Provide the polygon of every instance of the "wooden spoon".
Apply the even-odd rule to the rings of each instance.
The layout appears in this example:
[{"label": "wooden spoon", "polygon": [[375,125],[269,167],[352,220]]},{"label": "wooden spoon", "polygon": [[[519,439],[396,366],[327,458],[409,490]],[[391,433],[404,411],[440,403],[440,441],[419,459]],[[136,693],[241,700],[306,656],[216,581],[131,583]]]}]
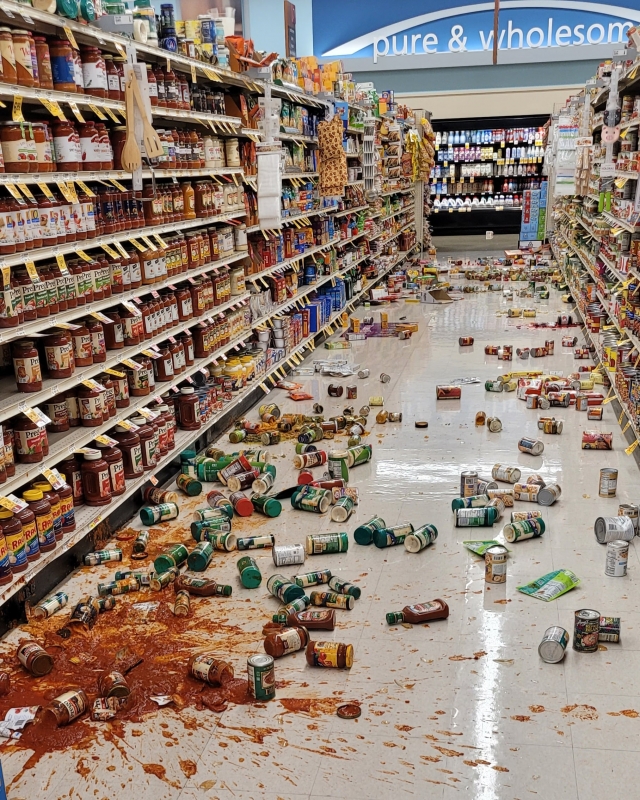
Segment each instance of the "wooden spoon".
[{"label": "wooden spoon", "polygon": [[132,84],[133,94],[141,115],[143,123],[143,135],[142,140],[145,148],[147,158],[155,158],[163,155],[164,151],[159,136],[153,128],[147,116],[136,77],[132,72]]},{"label": "wooden spoon", "polygon": [[141,156],[140,149],[135,137],[134,103],[134,99],[131,86],[131,77],[130,75],[125,88],[125,98],[127,134],[121,157],[122,168],[126,171],[132,173],[141,167]]}]

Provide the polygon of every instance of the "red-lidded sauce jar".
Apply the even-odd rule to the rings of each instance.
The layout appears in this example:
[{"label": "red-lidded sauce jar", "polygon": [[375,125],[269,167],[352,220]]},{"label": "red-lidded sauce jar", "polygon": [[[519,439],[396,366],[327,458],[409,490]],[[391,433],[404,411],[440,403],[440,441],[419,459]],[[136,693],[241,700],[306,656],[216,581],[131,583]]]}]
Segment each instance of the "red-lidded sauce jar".
[{"label": "red-lidded sauce jar", "polygon": [[109,471],[109,466],[103,458],[101,452],[97,451],[93,453],[85,453],[81,468],[82,483],[85,502],[88,506],[101,506],[109,504],[112,498],[111,491],[111,483]]}]

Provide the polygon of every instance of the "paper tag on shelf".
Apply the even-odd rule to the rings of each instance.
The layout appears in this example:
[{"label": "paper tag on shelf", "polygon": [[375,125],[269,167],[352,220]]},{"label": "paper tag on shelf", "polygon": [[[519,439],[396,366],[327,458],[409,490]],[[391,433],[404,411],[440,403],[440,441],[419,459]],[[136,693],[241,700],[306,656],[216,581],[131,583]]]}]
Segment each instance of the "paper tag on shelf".
[{"label": "paper tag on shelf", "polygon": [[58,102],[56,101],[52,101],[45,97],[39,97],[40,101],[51,114],[61,120],[67,120]]},{"label": "paper tag on shelf", "polygon": [[135,432],[141,429],[137,425],[126,419],[122,420],[116,421],[116,424],[131,432]]},{"label": "paper tag on shelf", "polygon": [[150,484],[151,482],[153,486],[157,486],[159,482],[157,478],[154,476],[150,476],[149,478]]},{"label": "paper tag on shelf", "polygon": [[140,310],[132,301],[128,300],[123,300],[122,305],[126,308],[132,313],[137,316],[142,316],[142,312]]},{"label": "paper tag on shelf", "polygon": [[25,265],[29,276],[34,283],[40,282],[41,280],[40,276],[36,269],[34,261],[25,261]]},{"label": "paper tag on shelf", "polygon": [[77,105],[74,101],[68,101],[68,104],[72,111],[74,115],[79,122],[84,124],[86,122],[80,111],[79,107]]},{"label": "paper tag on shelf", "polygon": [[118,446],[118,441],[109,436],[105,434],[101,434],[96,436],[95,437],[95,441],[108,446],[113,447]]},{"label": "paper tag on shelf", "polygon": [[81,381],[84,386],[93,390],[105,391],[105,387],[94,379],[86,379]]},{"label": "paper tag on shelf", "polygon": [[166,70],[168,73],[171,69],[171,61],[169,56],[167,56],[166,59]]},{"label": "paper tag on shelf", "polygon": [[114,250],[110,246],[106,244],[102,244],[101,246],[104,251],[110,256],[115,259],[118,259],[118,253]]},{"label": "paper tag on shelf", "polygon": [[111,178],[110,180],[113,185],[120,191],[127,191],[126,187],[115,179]]},{"label": "paper tag on shelf", "polygon": [[16,502],[8,498],[9,497],[0,496],[0,505],[6,509],[14,513],[18,513],[19,511],[23,510],[24,506],[22,508],[18,506]]},{"label": "paper tag on shelf", "polygon": [[160,354],[150,349],[145,349],[141,351],[141,353],[149,357],[156,359],[161,357]]},{"label": "paper tag on shelf", "polygon": [[23,98],[19,95],[14,96],[12,111],[12,118],[14,122],[24,122],[24,118],[22,110],[22,106]]},{"label": "paper tag on shelf", "polygon": [[87,196],[92,197],[96,196],[94,192],[89,188],[85,182],[76,179],[75,182],[79,187]]},{"label": "paper tag on shelf", "polygon": [[141,370],[143,366],[130,359],[126,358],[121,360],[121,364],[122,363],[131,368],[137,371]]},{"label": "paper tag on shelf", "polygon": [[112,375],[119,378],[123,378],[126,377],[126,374],[122,372],[109,368],[108,368],[103,371],[106,373]]},{"label": "paper tag on shelf", "polygon": [[[66,200],[71,203],[74,202],[74,198],[66,182],[61,180],[56,180],[56,184]],[[75,195],[75,189],[74,192]],[[76,200],[77,203],[77,197]]]},{"label": "paper tag on shelf", "polygon": [[143,235],[141,237],[144,242],[147,246],[149,248],[154,251],[157,251],[157,247],[147,236]]},{"label": "paper tag on shelf", "polygon": [[132,238],[131,239],[127,240],[137,248],[140,252],[144,252],[146,248],[139,242],[136,239]]},{"label": "paper tag on shelf", "polygon": [[86,447],[73,447],[73,452],[78,453],[90,455],[100,453],[99,449],[92,448]]},{"label": "paper tag on shelf", "polygon": [[197,82],[196,71],[196,66],[192,62],[191,67],[191,77],[192,83],[196,83]]},{"label": "paper tag on shelf", "polygon": [[93,104],[89,104],[89,109],[102,121],[106,120],[107,118],[97,106]]},{"label": "paper tag on shelf", "polygon": [[5,186],[9,192],[14,198],[18,200],[22,200],[22,196],[16,187],[13,183],[7,182]]},{"label": "paper tag on shelf", "polygon": [[98,311],[93,311],[89,313],[95,318],[102,322],[109,324],[113,322],[109,317],[102,312]]},{"label": "paper tag on shelf", "polygon": [[37,408],[25,407],[22,411],[30,420],[40,427],[43,427],[51,423],[51,419],[42,412]]},{"label": "paper tag on shelf", "polygon": [[129,255],[123,246],[120,242],[117,241],[113,243],[117,249],[123,257],[128,259]]},{"label": "paper tag on shelf", "polygon": [[42,182],[38,182],[37,184],[40,189],[46,197],[50,200],[56,199],[46,183]]},{"label": "paper tag on shelf", "polygon": [[68,274],[68,267],[67,267],[64,255],[61,253],[57,253],[55,257],[60,270],[64,275]]},{"label": "paper tag on shelf", "polygon": [[81,326],[77,324],[63,321],[56,321],[49,323],[54,327],[58,327],[67,330],[78,330]]},{"label": "paper tag on shelf", "polygon": [[155,420],[160,414],[156,413],[145,407],[141,407],[143,408],[138,409],[137,413],[141,416],[149,421]]},{"label": "paper tag on shelf", "polygon": [[[23,510],[28,507],[28,503],[21,498],[17,497],[14,493],[8,493],[7,498],[11,500],[19,510]],[[58,477],[63,478],[60,474],[57,469],[53,468],[52,470]]]},{"label": "paper tag on shelf", "polygon": [[167,248],[167,246],[166,242],[162,239],[160,235],[156,234],[153,234],[154,237],[159,245],[163,248]]},{"label": "paper tag on shelf", "polygon": [[44,476],[54,489],[62,489],[66,485],[64,480],[60,477],[59,473],[57,474],[51,469],[45,466],[42,466],[39,471]]},{"label": "paper tag on shelf", "polygon": [[68,40],[71,45],[74,49],[79,50],[78,44],[70,27],[66,26],[63,26],[63,29]]},{"label": "paper tag on shelf", "polygon": [[107,106],[105,106],[104,109],[106,113],[116,124],[120,125],[123,123],[122,122],[119,118],[114,111],[114,110]]},{"label": "paper tag on shelf", "polygon": [[87,253],[80,249],[76,249],[76,254],[80,256],[84,261],[89,262],[93,261],[93,258],[87,254]]}]

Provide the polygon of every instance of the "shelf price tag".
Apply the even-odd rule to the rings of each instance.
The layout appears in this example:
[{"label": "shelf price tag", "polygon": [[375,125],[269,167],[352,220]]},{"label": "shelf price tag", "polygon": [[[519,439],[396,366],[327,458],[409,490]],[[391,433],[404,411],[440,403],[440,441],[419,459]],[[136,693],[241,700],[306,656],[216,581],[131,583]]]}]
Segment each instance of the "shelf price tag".
[{"label": "shelf price tag", "polygon": [[149,237],[142,235],[141,237],[144,242],[150,250],[157,251],[157,247],[149,238]]},{"label": "shelf price tag", "polygon": [[114,244],[117,249],[123,257],[128,259],[129,255],[123,246],[120,242],[116,241]]},{"label": "shelf price tag", "polygon": [[77,104],[73,101],[68,101],[68,104],[77,120],[81,123],[85,123],[85,120]]},{"label": "shelf price tag", "polygon": [[160,247],[164,248],[168,248],[166,242],[162,239],[160,235],[156,234],[153,234],[153,235]]},{"label": "shelf price tag", "polygon": [[26,261],[25,264],[29,276],[34,283],[39,282],[41,279],[36,269],[34,261]]},{"label": "shelf price tag", "polygon": [[51,423],[51,419],[39,410],[40,409],[25,407],[22,411],[27,417],[39,427],[43,427]]},{"label": "shelf price tag", "polygon": [[114,179],[110,179],[111,183],[120,191],[127,191],[126,187],[125,186]]},{"label": "shelf price tag", "polygon": [[63,26],[63,29],[68,40],[72,47],[77,50],[79,49],[77,42],[71,29],[69,26]]},{"label": "shelf price tag", "polygon": [[106,368],[108,369],[104,369],[105,373],[112,375],[119,378],[123,378],[126,377],[126,374],[122,372],[110,368]]},{"label": "shelf price tag", "polygon": [[107,114],[116,124],[120,125],[121,121],[117,115],[115,114],[114,110],[107,106],[105,106],[104,109]]},{"label": "shelf price tag", "polygon": [[62,489],[65,485],[65,481],[61,478],[60,474],[45,466],[40,468],[40,472],[46,479],[51,485],[55,489]]},{"label": "shelf price tag", "polygon": [[125,420],[119,420],[116,424],[131,432],[135,432],[141,429],[137,425],[128,420],[124,419]]},{"label": "shelf price tag", "polygon": [[68,275],[68,269],[63,253],[57,253],[55,257],[60,270],[64,275]]},{"label": "shelf price tag", "polygon": [[22,111],[22,105],[23,99],[21,95],[16,95],[13,101],[12,116],[13,122],[24,122],[24,117]]},{"label": "shelf price tag", "polygon": [[93,311],[89,313],[93,316],[93,317],[102,322],[109,324],[111,324],[113,321],[103,313],[100,311]]},{"label": "shelf price tag", "polygon": [[94,437],[96,441],[100,443],[108,446],[113,447],[118,445],[118,441],[109,436],[105,434],[101,434]]},{"label": "shelf price tag", "polygon": [[96,197],[95,193],[88,187],[86,183],[80,180],[76,180],[75,182],[78,186],[87,196],[92,197]]},{"label": "shelf price tag", "polygon": [[82,381],[82,384],[88,388],[93,389],[91,390],[105,391],[105,387],[93,379],[86,379]]},{"label": "shelf price tag", "polygon": [[35,199],[32,193],[26,184],[18,182],[17,185],[20,190],[28,199],[33,200]]},{"label": "shelf price tag", "polygon": [[61,120],[67,120],[58,102],[56,101],[52,101],[45,97],[39,97],[40,101],[51,114]]},{"label": "shelf price tag", "polygon": [[93,261],[93,258],[87,254],[87,253],[80,249],[79,249],[75,251],[77,255],[79,255],[84,261],[89,262]]},{"label": "shelf price tag", "polygon": [[110,256],[115,259],[118,259],[118,253],[114,250],[110,246],[106,244],[102,244],[101,246],[104,251]]},{"label": "shelf price tag", "polygon": [[8,183],[4,185],[10,193],[14,198],[15,199],[21,200],[22,198],[20,193],[16,187],[13,183]]},{"label": "shelf price tag", "polygon": [[129,367],[137,371],[141,369],[142,369],[142,365],[141,365],[134,361],[130,359],[126,358],[127,359],[122,359],[120,363],[124,364]]},{"label": "shelf price tag", "polygon": [[145,407],[141,407],[143,408],[138,409],[138,414],[149,421],[155,420],[159,415],[156,413]]},{"label": "shelf price tag", "polygon": [[38,182],[37,184],[40,189],[46,197],[50,200],[55,199],[53,194],[46,183],[42,182]]},{"label": "shelf price tag", "polygon": [[107,118],[97,106],[93,104],[89,104],[89,109],[102,121],[106,120]]},{"label": "shelf price tag", "polygon": [[0,496],[0,506],[14,513],[18,513],[19,511],[23,510],[24,506],[19,506],[16,501],[12,500],[8,497]]},{"label": "shelf price tag", "polygon": [[51,323],[53,327],[57,327],[61,328],[65,330],[78,330],[81,326],[73,323],[61,321],[57,321]]},{"label": "shelf price tag", "polygon": [[125,300],[127,301],[122,301],[122,305],[123,305],[132,313],[137,316],[141,316],[142,314],[139,308],[130,300]]},{"label": "shelf price tag", "polygon": [[191,67],[191,77],[192,83],[196,83],[197,82],[196,75],[196,66],[192,62]]},{"label": "shelf price tag", "polygon": [[131,239],[127,240],[137,248],[140,252],[144,252],[145,248],[142,244],[132,237]]},{"label": "shelf price tag", "polygon": [[140,352],[143,354],[154,359],[160,358],[161,356],[160,354],[150,349],[145,349]]}]

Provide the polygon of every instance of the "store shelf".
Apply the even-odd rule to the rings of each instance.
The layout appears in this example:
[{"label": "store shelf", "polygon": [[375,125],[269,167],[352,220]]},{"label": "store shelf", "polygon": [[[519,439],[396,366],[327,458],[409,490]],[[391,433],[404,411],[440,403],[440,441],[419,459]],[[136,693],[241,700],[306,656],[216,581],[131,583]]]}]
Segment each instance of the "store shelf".
[{"label": "store shelf", "polygon": [[[117,508],[149,482],[152,472],[148,472],[135,480],[127,481],[125,492],[112,500],[111,504],[99,508],[84,506],[75,509],[76,523],[76,531],[66,535],[57,545],[55,550],[43,554],[38,561],[30,565],[27,570],[16,575],[11,583],[5,586],[0,593],[0,603],[4,602],[14,595],[34,578],[48,565],[80,541]],[[311,334],[286,355],[284,359],[271,366],[264,374],[256,379],[257,385],[267,393],[271,390],[264,384],[287,364],[291,365],[291,358],[308,348],[313,349],[315,339],[327,331],[331,331],[345,309],[352,307],[367,293],[372,286],[383,278],[399,264],[411,251],[399,253],[398,258],[356,295],[348,301],[344,308],[334,314],[320,330]],[[177,431],[175,437],[175,448],[160,459],[153,472],[158,472],[178,457],[179,453],[205,432],[216,424],[232,407],[240,404],[256,387],[255,382],[236,395],[232,402],[211,418],[197,431]],[[98,429],[90,429],[91,438],[97,435]],[[204,363],[211,363],[212,357],[200,360]],[[7,484],[3,484],[3,492],[9,491]],[[106,426],[110,428],[116,424],[115,420]],[[34,470],[41,465],[31,465]],[[182,380],[186,373],[178,377]],[[195,371],[201,368],[199,364]],[[148,403],[150,398],[144,398]]]},{"label": "store shelf", "polygon": [[26,260],[34,260],[53,259],[59,254],[66,255],[80,250],[84,251],[117,242],[124,242],[144,236],[176,232],[197,227],[201,227],[218,222],[225,222],[247,216],[243,206],[241,210],[211,217],[198,218],[193,220],[184,220],[157,226],[148,226],[71,243],[67,243],[51,247],[40,248],[0,258],[0,267],[20,265],[24,264]]},{"label": "store shelf", "polygon": [[608,212],[602,212],[602,216],[608,221],[615,227],[619,227],[632,233],[636,232],[640,232],[640,225],[634,225],[624,220],[622,220],[612,214]]},{"label": "store shelf", "polygon": [[276,138],[278,138],[283,141],[292,141],[299,144],[317,144],[317,137],[294,133],[280,132],[276,134]]},{"label": "store shelf", "polygon": [[292,266],[296,265],[300,260],[325,250],[335,245],[340,241],[338,237],[324,244],[318,245],[308,249],[302,253],[278,263],[270,267],[255,274],[247,276],[247,280],[254,282],[260,279],[268,276]]},{"label": "store shelf", "polygon": [[[55,184],[59,182],[80,181],[87,183],[94,181],[116,180],[120,181],[132,179],[132,174],[123,170],[107,170],[101,171],[59,172],[24,174],[20,173],[0,173],[0,185],[23,183],[29,185],[42,183],[49,184]],[[242,167],[232,168],[225,168],[169,169],[146,169],[142,171],[142,178],[147,179],[154,177],[158,180],[174,178],[194,178],[198,177],[243,175]]]},{"label": "store shelf", "polygon": [[414,210],[412,205],[410,204],[403,208],[396,211],[386,216],[380,218],[380,223],[381,223],[394,218],[399,215],[403,213],[409,212]]},{"label": "store shelf", "polygon": [[348,209],[346,209],[334,213],[335,218],[351,214],[361,212],[371,207],[367,204],[368,205],[363,205]]},{"label": "store shelf", "polygon": [[197,276],[215,272],[220,268],[242,260],[247,257],[247,252],[236,252],[219,260],[174,276],[168,277],[157,283],[146,285],[117,294],[103,300],[93,301],[89,306],[84,305],[58,313],[48,317],[42,317],[14,328],[8,328],[0,329],[0,343],[5,344],[13,340],[38,334],[47,329],[56,327],[59,323],[68,322],[85,317],[93,312],[101,311],[108,308],[113,308],[124,302],[150,294]]},{"label": "store shelf", "polygon": [[357,179],[359,180],[349,181],[344,185],[347,186],[352,186],[364,184],[364,179]]},{"label": "store shelf", "polygon": [[411,187],[405,187],[403,188],[399,188],[390,190],[386,190],[379,193],[379,196],[382,197],[388,196],[396,194],[402,194],[414,191]]},{"label": "store shelf", "polygon": [[285,172],[281,175],[283,180],[299,179],[306,180],[310,180],[319,177],[319,172]]},{"label": "store shelf", "polygon": [[368,231],[366,230],[362,230],[355,235],[349,238],[341,239],[336,245],[337,248],[340,248],[359,239],[364,236],[365,236]]}]

